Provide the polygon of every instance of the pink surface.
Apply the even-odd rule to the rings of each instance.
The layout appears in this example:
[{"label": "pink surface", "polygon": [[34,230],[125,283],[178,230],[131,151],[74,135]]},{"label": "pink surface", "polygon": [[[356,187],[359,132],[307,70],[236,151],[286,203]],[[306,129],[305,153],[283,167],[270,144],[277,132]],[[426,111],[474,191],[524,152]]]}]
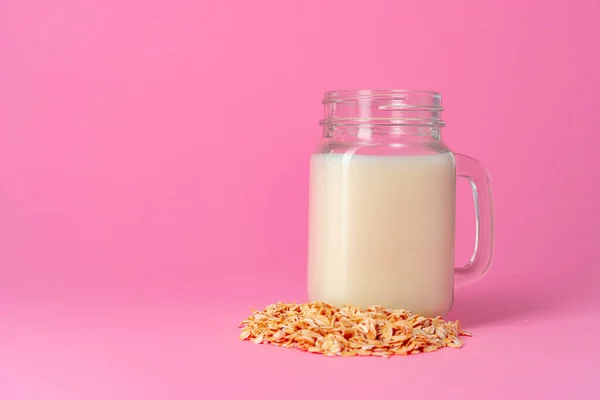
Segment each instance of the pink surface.
[{"label": "pink surface", "polygon": [[[238,399],[261,395],[263,399],[356,398],[379,395],[426,398],[599,398],[600,384],[596,376],[600,347],[596,334],[600,326],[599,259],[600,189],[598,92],[600,5],[597,1],[412,1],[157,1],[0,1],[0,399]],[[278,301],[305,301],[308,155],[320,137],[321,97],[324,89],[413,88],[436,90],[445,94],[445,139],[452,149],[480,159],[491,170],[496,211],[496,261],[484,282],[458,292],[452,316],[475,334],[463,349],[395,359],[332,359],[237,341],[237,325],[249,309]],[[473,220],[467,184],[459,186],[458,262],[465,262],[472,248]]]}]

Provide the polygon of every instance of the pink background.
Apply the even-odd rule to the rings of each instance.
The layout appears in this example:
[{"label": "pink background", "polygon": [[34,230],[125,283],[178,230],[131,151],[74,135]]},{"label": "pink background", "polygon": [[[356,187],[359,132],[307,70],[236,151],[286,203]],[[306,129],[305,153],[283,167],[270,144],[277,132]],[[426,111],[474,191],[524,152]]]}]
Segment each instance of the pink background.
[{"label": "pink background", "polygon": [[[260,394],[264,399],[349,398],[389,395],[420,398],[598,398],[600,243],[599,89],[600,2],[592,0],[528,1],[304,1],[2,0],[0,8],[0,399],[238,399]],[[334,359],[237,341],[237,323],[253,308],[279,301],[305,301],[305,283],[308,157],[320,134],[321,98],[325,89],[414,88],[441,91],[444,95],[445,140],[451,148],[479,159],[491,170],[496,214],[496,261],[485,281],[457,293],[453,315],[475,334],[464,349],[388,360],[364,358]],[[467,184],[459,186],[458,263],[467,260],[473,243],[473,218]]]}]

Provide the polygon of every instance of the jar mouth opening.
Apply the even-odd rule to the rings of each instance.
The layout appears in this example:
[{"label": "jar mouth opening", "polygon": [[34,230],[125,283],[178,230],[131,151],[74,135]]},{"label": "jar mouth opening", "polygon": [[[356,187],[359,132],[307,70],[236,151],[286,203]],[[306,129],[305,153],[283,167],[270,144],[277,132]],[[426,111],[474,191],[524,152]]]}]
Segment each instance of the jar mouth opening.
[{"label": "jar mouth opening", "polygon": [[320,121],[321,125],[394,125],[441,126],[445,125],[440,117],[443,110],[441,93],[432,91],[408,89],[361,89],[357,90],[334,90],[325,92],[322,102],[325,107],[325,117]]}]

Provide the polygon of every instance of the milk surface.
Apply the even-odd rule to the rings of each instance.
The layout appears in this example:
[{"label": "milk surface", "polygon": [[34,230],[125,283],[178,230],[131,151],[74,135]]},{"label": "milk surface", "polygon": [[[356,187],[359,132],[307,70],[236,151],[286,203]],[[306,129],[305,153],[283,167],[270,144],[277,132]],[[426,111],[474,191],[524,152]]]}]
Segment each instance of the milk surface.
[{"label": "milk surface", "polygon": [[315,154],[311,160],[308,285],[310,301],[322,301],[336,305],[350,304],[362,307],[381,305],[388,308],[403,308],[428,316],[443,315],[451,308],[453,296],[455,210],[455,168],[452,153],[416,156],[381,156],[359,155],[348,152],[344,154]]}]

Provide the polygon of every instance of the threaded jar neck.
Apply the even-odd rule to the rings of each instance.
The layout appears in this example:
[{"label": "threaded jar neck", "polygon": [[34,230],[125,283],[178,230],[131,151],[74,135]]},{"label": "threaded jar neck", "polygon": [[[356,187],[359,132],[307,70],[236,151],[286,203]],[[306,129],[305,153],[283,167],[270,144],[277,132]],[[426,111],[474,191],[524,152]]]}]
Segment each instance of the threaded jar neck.
[{"label": "threaded jar neck", "polygon": [[380,133],[415,134],[422,136],[431,135],[435,137],[440,135],[440,128],[446,124],[441,120],[442,104],[442,94],[434,92],[415,90],[338,90],[326,92],[323,100],[324,108],[324,117],[320,122],[326,132],[343,130],[352,131],[354,126],[357,132],[376,131]]}]

